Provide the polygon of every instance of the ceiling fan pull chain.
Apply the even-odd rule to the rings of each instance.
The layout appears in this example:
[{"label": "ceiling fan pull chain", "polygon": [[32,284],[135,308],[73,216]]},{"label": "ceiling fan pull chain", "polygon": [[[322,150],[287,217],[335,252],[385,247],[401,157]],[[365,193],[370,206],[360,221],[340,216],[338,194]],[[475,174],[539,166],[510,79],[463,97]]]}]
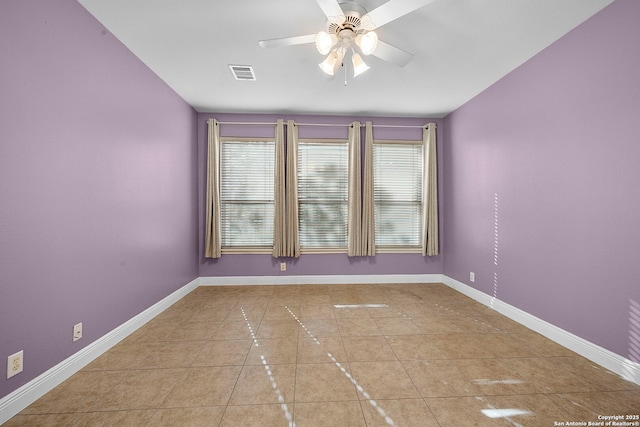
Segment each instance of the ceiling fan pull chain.
[{"label": "ceiling fan pull chain", "polygon": [[342,67],[344,71],[344,85],[346,88],[347,84],[347,72],[346,68],[344,64],[344,61],[342,64]]}]

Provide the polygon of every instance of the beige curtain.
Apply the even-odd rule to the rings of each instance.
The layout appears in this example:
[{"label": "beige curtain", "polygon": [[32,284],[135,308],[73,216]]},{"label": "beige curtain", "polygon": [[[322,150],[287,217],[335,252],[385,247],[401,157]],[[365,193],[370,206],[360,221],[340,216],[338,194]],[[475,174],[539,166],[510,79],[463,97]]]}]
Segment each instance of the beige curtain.
[{"label": "beige curtain", "polygon": [[348,175],[348,206],[347,229],[347,250],[348,256],[362,256],[362,234],[361,225],[362,221],[361,212],[361,201],[362,197],[361,190],[361,123],[356,121],[349,126],[348,144],[349,148],[348,161]]},{"label": "beige curtain", "polygon": [[205,220],[206,224],[205,231],[205,258],[220,258],[221,254],[221,247],[220,232],[221,228],[220,215],[220,148],[219,123],[212,118],[207,121],[208,127],[208,144],[207,167],[206,202],[206,207]]},{"label": "beige curtain", "polygon": [[362,194],[362,217],[361,252],[362,256],[374,256],[376,252],[375,247],[375,212],[374,189],[373,160],[373,141],[372,122],[365,122],[365,151],[363,185]]},{"label": "beige curtain", "polygon": [[423,127],[424,159],[425,170],[423,188],[424,194],[423,199],[424,203],[423,222],[423,243],[422,254],[428,256],[439,255],[438,215],[437,168],[436,143],[436,126],[433,122]]},{"label": "beige curtain", "polygon": [[287,123],[287,147],[286,184],[286,212],[285,245],[284,256],[296,258],[300,256],[299,227],[298,194],[297,165],[298,159],[298,126],[290,119]]},{"label": "beige curtain", "polygon": [[285,173],[285,157],[284,134],[284,123],[282,119],[278,119],[276,124],[275,135],[275,153],[274,176],[274,228],[272,257],[277,257],[285,256],[286,239],[285,241],[286,217]]}]

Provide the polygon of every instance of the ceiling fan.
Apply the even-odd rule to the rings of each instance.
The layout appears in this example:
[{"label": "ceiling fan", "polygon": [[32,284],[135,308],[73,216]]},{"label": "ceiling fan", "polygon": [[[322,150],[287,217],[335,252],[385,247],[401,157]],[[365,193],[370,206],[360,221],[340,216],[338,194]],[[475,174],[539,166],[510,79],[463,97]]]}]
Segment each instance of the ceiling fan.
[{"label": "ceiling fan", "polygon": [[325,29],[319,33],[292,37],[262,40],[258,44],[264,48],[279,47],[315,43],[318,52],[327,57],[319,65],[324,72],[330,75],[334,75],[338,67],[342,66],[345,56],[350,53],[355,77],[362,73],[370,68],[363,60],[361,55],[372,55],[401,67],[409,63],[414,58],[412,54],[378,39],[375,29],[416,10],[434,0],[390,0],[368,13],[359,3],[349,1],[343,2],[336,0],[316,0],[327,18]]}]

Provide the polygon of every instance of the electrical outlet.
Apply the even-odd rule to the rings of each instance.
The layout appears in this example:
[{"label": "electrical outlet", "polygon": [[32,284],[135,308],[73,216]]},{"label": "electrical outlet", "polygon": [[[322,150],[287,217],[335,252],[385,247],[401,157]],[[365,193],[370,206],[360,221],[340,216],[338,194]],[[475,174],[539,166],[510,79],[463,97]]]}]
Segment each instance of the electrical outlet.
[{"label": "electrical outlet", "polygon": [[7,364],[7,379],[8,379],[21,372],[23,372],[23,363],[24,355],[22,350],[8,357]]},{"label": "electrical outlet", "polygon": [[286,271],[286,264],[285,262],[281,262],[280,265],[280,271]]},{"label": "electrical outlet", "polygon": [[83,324],[81,323],[77,323],[79,324],[74,325],[73,330],[73,340],[74,342],[82,338],[82,330]]},{"label": "electrical outlet", "polygon": [[469,275],[470,282],[475,282],[475,274],[474,272],[470,272],[470,277]]}]

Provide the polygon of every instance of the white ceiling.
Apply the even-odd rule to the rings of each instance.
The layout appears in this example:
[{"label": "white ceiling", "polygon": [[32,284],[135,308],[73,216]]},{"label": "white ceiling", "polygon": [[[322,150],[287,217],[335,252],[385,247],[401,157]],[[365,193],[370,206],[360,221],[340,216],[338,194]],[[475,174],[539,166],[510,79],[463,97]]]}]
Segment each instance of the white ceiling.
[{"label": "white ceiling", "polygon": [[[374,57],[364,57],[371,69],[355,79],[349,76],[346,88],[343,72],[330,81],[316,65],[324,59],[311,44],[263,50],[258,44],[258,40],[310,34],[323,30],[326,18],[315,0],[77,0],[112,33],[195,109],[200,112],[287,113],[425,117],[444,117],[614,0],[437,0],[376,30],[380,39],[415,55],[411,63],[401,68]],[[253,66],[258,81],[235,81],[228,64]],[[369,12],[387,0],[359,0]]]}]

